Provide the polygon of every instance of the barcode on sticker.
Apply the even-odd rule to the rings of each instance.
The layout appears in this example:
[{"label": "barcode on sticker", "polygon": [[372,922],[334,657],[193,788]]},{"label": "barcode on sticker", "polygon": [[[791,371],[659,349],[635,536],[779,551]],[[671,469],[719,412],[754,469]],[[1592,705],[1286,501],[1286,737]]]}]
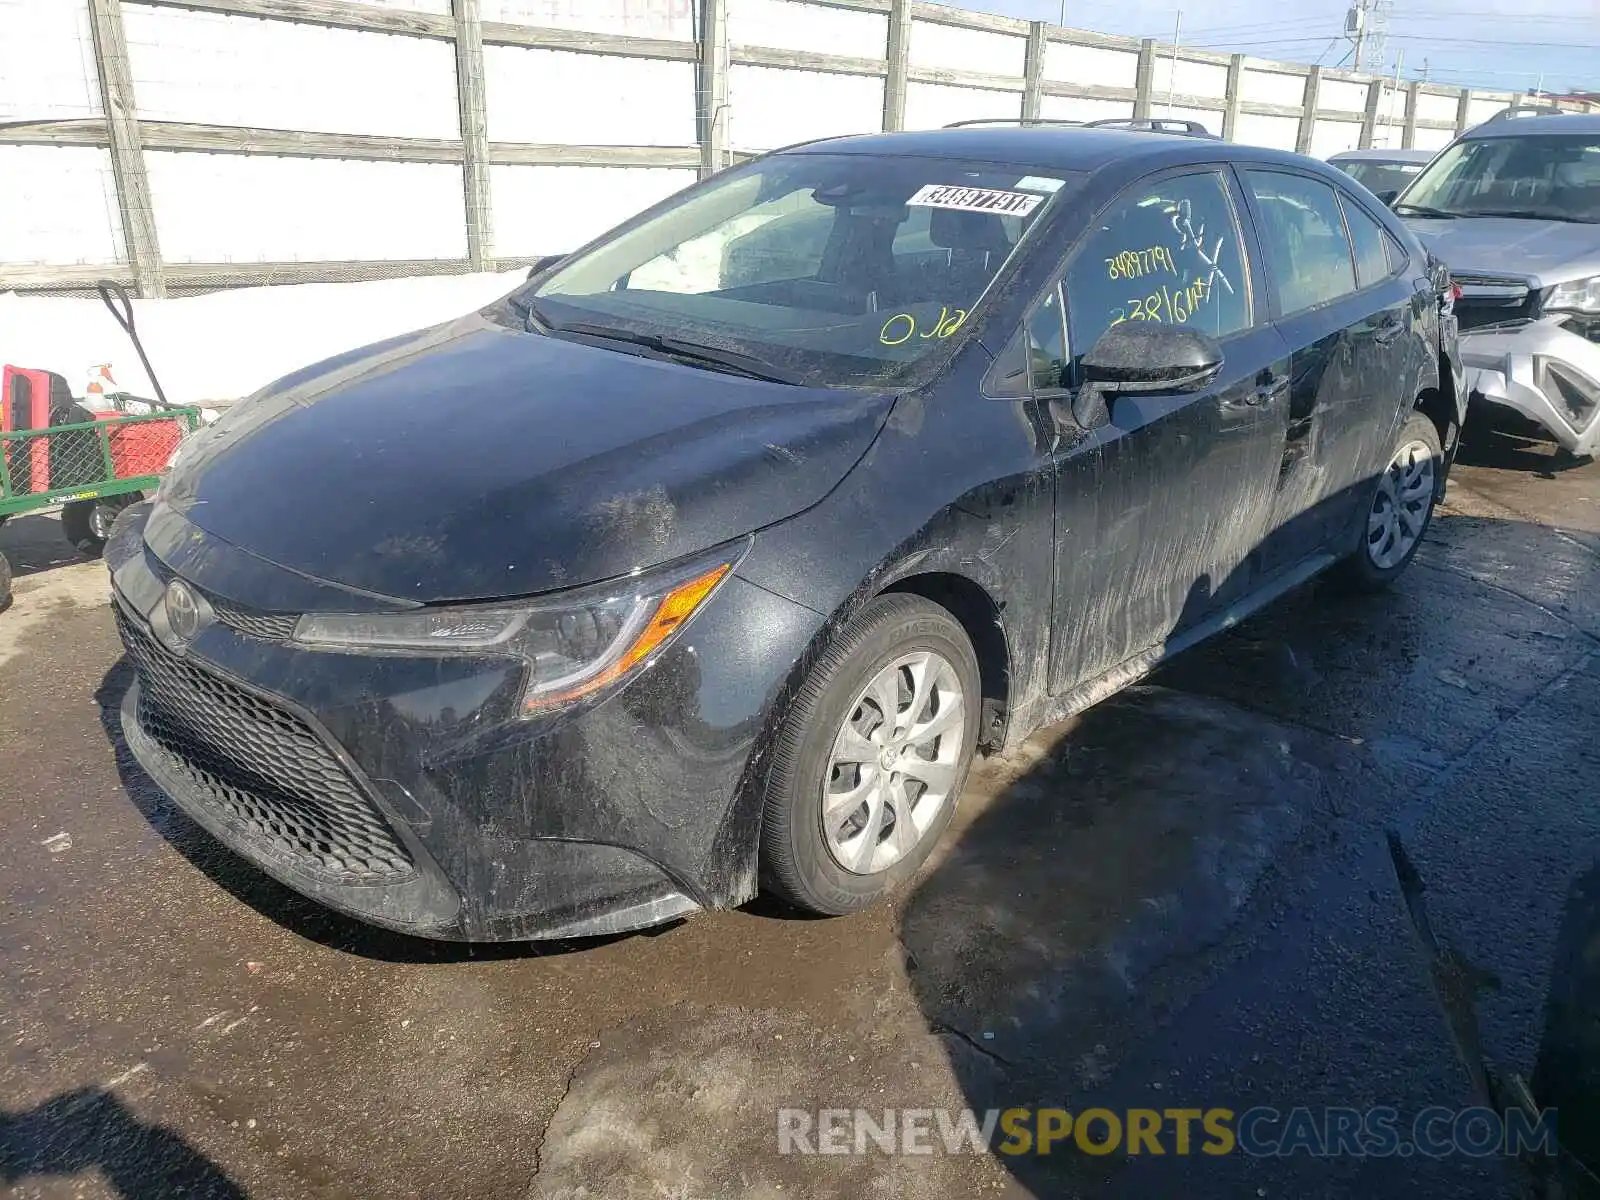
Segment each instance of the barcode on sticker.
[{"label": "barcode on sticker", "polygon": [[908,205],[993,213],[1022,217],[1029,215],[1043,200],[1042,196],[1019,192],[952,185],[938,185],[930,184],[923,187],[907,201]]}]

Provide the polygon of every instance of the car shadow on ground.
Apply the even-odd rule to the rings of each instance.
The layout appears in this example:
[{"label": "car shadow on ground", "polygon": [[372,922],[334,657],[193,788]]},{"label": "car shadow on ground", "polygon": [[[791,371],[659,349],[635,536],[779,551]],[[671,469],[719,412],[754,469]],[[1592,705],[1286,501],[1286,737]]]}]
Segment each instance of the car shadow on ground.
[{"label": "car shadow on ground", "polygon": [[1600,861],[1599,857],[1569,890],[1557,939],[1538,1055],[1530,1089],[1537,1105],[1554,1107],[1560,1112],[1559,1135],[1565,1152],[1555,1170],[1568,1197],[1590,1200],[1600,1197]]},{"label": "car shadow on ground", "polygon": [[[1464,979],[1471,1037],[1460,1026],[1461,996],[1445,995],[1388,846],[1396,828],[1425,827],[1441,797],[1488,784],[1459,767],[1491,731],[1516,718],[1539,689],[1592,689],[1600,639],[1562,619],[1560,597],[1519,598],[1459,563],[1458,548],[1480,542],[1525,555],[1523,584],[1543,553],[1558,554],[1553,531],[1521,522],[1444,517],[1409,573],[1386,594],[1349,595],[1321,580],[1172,662],[1153,676],[980,769],[994,779],[993,799],[958,820],[959,837],[905,900],[901,931],[917,1001],[930,1028],[945,1034],[950,1063],[977,1118],[994,1109],[1195,1110],[1193,1151],[1176,1156],[1174,1122],[1164,1124],[1165,1155],[1088,1151],[1068,1137],[1053,1150],[996,1156],[1014,1179],[1038,1197],[1085,1194],[1222,1196],[1304,1194],[1501,1196],[1529,1181],[1513,1159],[1204,1156],[1198,1112],[1256,1106],[1398,1106],[1503,1104],[1512,1089],[1480,1047],[1472,1005],[1494,978],[1449,951]],[[1527,880],[1551,916],[1584,929],[1561,932],[1544,1038],[1533,1094],[1540,1105],[1574,1103],[1594,1126],[1600,1071],[1600,875],[1557,900],[1570,875]],[[1471,879],[1472,863],[1535,852],[1499,826],[1475,841],[1466,828],[1430,845],[1433,865]],[[1579,747],[1600,734],[1599,695],[1565,719]],[[1559,574],[1569,590],[1600,587],[1600,559]],[[1595,843],[1578,813],[1562,836],[1586,865]],[[1548,928],[1495,931],[1550,953],[1555,920]],[[1600,1136],[1586,1127],[1566,1149],[1594,1163]],[[1581,790],[1584,764],[1571,758],[1546,768]],[[1467,894],[1465,903],[1506,920],[1497,896]],[[1523,797],[1539,821],[1540,783],[1530,778]],[[1502,1085],[1486,1098],[1471,1083],[1485,1073]],[[1098,1118],[1089,1141],[1103,1145],[1111,1130]],[[1434,918],[1442,946],[1458,930]]]},{"label": "car shadow on ground", "polygon": [[19,578],[55,568],[90,561],[65,540],[58,513],[29,512],[12,516],[0,523],[0,549],[11,565],[14,577]]},{"label": "car shadow on ground", "polygon": [[1560,473],[1587,465],[1592,458],[1575,456],[1560,449],[1539,425],[1514,413],[1475,410],[1468,422],[1459,453],[1459,461],[1466,466],[1493,468],[1528,473],[1544,479],[1553,479]]},{"label": "car shadow on ground", "polygon": [[[232,853],[179,809],[139,765],[123,736],[120,719],[121,703],[133,681],[132,665],[124,656],[107,672],[95,694],[103,731],[112,748],[119,777],[126,794],[155,831],[198,870],[237,899],[297,935],[340,951],[387,962],[425,964],[548,956],[595,948],[628,935],[564,941],[469,943],[426,939],[379,928],[336,912],[300,895]],[[661,934],[674,926],[667,925],[645,932]]]},{"label": "car shadow on ground", "polygon": [[47,1177],[68,1177],[91,1171],[101,1173],[115,1196],[127,1200],[167,1200],[178,1195],[201,1200],[241,1200],[248,1195],[228,1174],[172,1129],[139,1120],[112,1091],[93,1087],[59,1094],[29,1110],[13,1112],[0,1108],[0,1184],[17,1185]]}]

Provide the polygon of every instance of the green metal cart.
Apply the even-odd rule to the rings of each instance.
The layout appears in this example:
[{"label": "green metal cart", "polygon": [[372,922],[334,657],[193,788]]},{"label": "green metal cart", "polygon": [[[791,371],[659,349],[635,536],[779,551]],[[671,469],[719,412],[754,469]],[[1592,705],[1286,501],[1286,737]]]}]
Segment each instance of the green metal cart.
[{"label": "green metal cart", "polygon": [[[171,406],[143,414],[99,413],[86,422],[0,432],[0,523],[15,514],[61,505],[63,533],[81,552],[98,554],[119,511],[156,489],[160,476],[179,444],[202,424],[199,408]],[[0,552],[0,610],[10,602],[11,567]]]}]

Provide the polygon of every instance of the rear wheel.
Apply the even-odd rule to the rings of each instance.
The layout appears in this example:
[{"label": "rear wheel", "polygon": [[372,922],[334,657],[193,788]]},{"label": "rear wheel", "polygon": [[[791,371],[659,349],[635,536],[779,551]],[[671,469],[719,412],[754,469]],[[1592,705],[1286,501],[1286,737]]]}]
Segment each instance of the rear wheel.
[{"label": "rear wheel", "polygon": [[1341,565],[1343,581],[1361,590],[1381,590],[1401,574],[1415,556],[1432,517],[1443,465],[1443,455],[1437,429],[1426,415],[1416,411],[1399,432],[1388,464],[1374,484],[1355,547]]},{"label": "rear wheel", "polygon": [[12,570],[8,560],[4,554],[0,552],[0,612],[4,612],[10,605],[12,601]]},{"label": "rear wheel", "polygon": [[769,779],[762,838],[763,882],[772,890],[809,911],[833,915],[856,911],[913,876],[948,826],[966,777],[977,740],[980,699],[978,666],[971,644],[957,621],[942,607],[914,595],[889,595],[873,601],[844,630],[811,671],[781,728]]},{"label": "rear wheel", "polygon": [[117,516],[121,511],[141,498],[138,492],[94,500],[72,501],[63,506],[62,515],[63,531],[68,541],[82,553],[91,557],[98,557],[103,550]]}]

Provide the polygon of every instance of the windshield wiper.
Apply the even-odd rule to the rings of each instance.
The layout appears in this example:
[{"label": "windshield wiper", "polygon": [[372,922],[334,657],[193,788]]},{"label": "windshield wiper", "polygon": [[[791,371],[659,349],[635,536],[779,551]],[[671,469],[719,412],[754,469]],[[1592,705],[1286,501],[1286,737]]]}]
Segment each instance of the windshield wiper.
[{"label": "windshield wiper", "polygon": [[1469,214],[1474,216],[1522,219],[1568,221],[1583,223],[1594,223],[1596,219],[1570,215],[1547,209],[1504,209],[1502,210],[1482,210]]},{"label": "windshield wiper", "polygon": [[1439,218],[1453,218],[1473,214],[1466,214],[1454,211],[1407,203],[1402,203],[1394,205],[1394,210],[1397,214]]},{"label": "windshield wiper", "polygon": [[523,320],[525,328],[532,332],[548,333],[554,328],[554,324],[539,307],[531,294],[520,296],[513,294],[509,299],[510,306]]},{"label": "windshield wiper", "polygon": [[545,320],[534,310],[530,309],[531,314],[537,317],[553,331],[559,333],[571,333],[638,346],[687,364],[744,376],[750,378],[796,386],[804,384],[800,375],[777,367],[760,358],[737,351],[667,336],[637,332],[584,322],[566,322],[558,324]]}]

